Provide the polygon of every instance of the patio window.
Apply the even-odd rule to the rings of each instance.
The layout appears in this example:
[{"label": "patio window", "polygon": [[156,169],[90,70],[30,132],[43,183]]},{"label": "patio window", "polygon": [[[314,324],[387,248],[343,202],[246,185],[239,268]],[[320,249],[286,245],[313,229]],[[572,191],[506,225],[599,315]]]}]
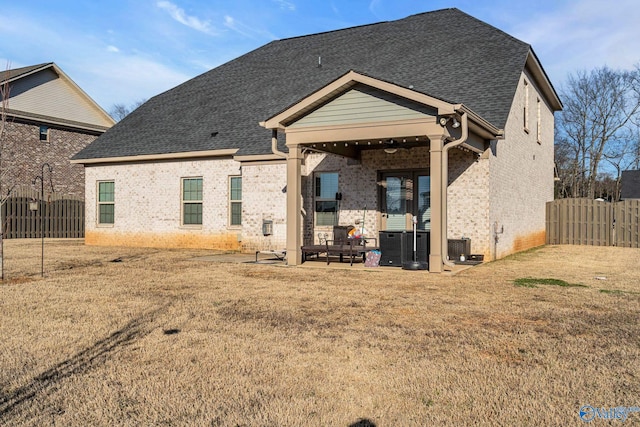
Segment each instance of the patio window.
[{"label": "patio window", "polygon": [[242,226],[242,177],[232,176],[229,180],[229,222],[230,226]]},{"label": "patio window", "polygon": [[317,226],[330,226],[337,225],[338,211],[338,202],[337,198],[338,190],[338,173],[331,172],[319,173],[315,175],[315,220]]},{"label": "patio window", "polygon": [[98,224],[114,224],[115,186],[114,181],[100,181],[98,184]]},{"label": "patio window", "polygon": [[182,225],[202,225],[203,199],[203,180],[200,176],[196,178],[182,178]]},{"label": "patio window", "polygon": [[418,208],[417,221],[418,219],[417,229],[431,231],[431,217],[430,182],[430,175],[417,175],[418,185],[417,189],[418,193]]}]

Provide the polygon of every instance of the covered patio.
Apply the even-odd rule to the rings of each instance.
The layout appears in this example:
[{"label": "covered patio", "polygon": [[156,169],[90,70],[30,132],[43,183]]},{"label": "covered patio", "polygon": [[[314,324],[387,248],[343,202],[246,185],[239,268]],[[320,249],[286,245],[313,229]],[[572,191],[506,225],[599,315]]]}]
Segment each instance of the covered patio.
[{"label": "covered patio", "polygon": [[[295,103],[285,110],[261,123],[263,127],[272,130],[272,152],[287,160],[287,207],[286,242],[287,264],[298,265],[302,262],[301,248],[304,234],[302,168],[307,153],[325,153],[357,162],[370,151],[393,153],[399,149],[428,149],[428,173],[430,189],[429,246],[428,263],[430,272],[438,273],[453,269],[455,265],[447,260],[447,188],[449,177],[449,151],[456,146],[478,156],[487,150],[489,141],[501,138],[504,133],[461,104],[450,103],[419,92],[352,71]],[[376,230],[381,230],[390,217],[378,211]],[[278,150],[278,132],[284,133],[288,153]],[[378,169],[377,174],[383,173],[385,169]]]}]

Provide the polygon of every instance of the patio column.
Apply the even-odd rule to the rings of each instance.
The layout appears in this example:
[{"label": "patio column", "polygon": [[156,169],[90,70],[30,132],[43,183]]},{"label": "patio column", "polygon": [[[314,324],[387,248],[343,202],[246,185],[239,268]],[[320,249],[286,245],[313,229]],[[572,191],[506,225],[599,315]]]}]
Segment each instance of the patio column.
[{"label": "patio column", "polygon": [[442,158],[444,141],[446,137],[444,130],[442,130],[438,133],[427,135],[430,141],[430,180],[431,188],[430,192],[431,200],[431,221],[430,240],[429,271],[432,273],[441,273],[443,270],[443,260],[446,255],[442,253],[442,243],[443,235],[446,231],[443,228],[442,207],[443,199],[442,195],[446,188],[446,183],[442,183],[442,169],[443,165]]},{"label": "patio column", "polygon": [[288,145],[289,151],[286,162],[287,166],[287,193],[286,197],[287,203],[286,242],[287,260],[287,264],[293,266],[301,264],[301,251],[302,241],[301,237],[302,225],[302,219],[301,215],[302,209],[301,196],[302,198],[301,183],[301,169],[303,157],[300,145]]}]

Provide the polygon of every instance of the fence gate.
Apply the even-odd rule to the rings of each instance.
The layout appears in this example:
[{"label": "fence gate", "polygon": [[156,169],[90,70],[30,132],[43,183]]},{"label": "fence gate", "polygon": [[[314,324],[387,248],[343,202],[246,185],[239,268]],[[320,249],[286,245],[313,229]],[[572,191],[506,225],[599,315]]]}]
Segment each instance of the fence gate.
[{"label": "fence gate", "polygon": [[636,248],[640,247],[640,200],[629,200],[613,203],[588,199],[560,199],[546,203],[546,244],[563,244],[632,247]]},{"label": "fence gate", "polygon": [[48,193],[42,196],[36,191],[29,188],[24,188],[12,191],[12,196],[2,205],[1,216],[4,226],[4,238],[39,238],[43,236],[47,238],[84,238],[84,201],[77,198],[58,193]]}]

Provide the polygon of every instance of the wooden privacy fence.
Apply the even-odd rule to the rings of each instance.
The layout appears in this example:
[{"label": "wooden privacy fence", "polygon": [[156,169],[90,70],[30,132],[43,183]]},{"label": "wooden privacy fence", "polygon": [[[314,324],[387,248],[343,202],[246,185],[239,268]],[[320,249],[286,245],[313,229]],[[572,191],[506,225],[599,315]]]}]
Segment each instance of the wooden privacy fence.
[{"label": "wooden privacy fence", "polygon": [[[5,226],[4,238],[37,238],[42,237],[41,229],[45,238],[84,238],[84,217],[85,209],[83,200],[57,193],[50,193],[41,198],[39,192],[30,189],[20,189],[12,192],[12,196],[2,205],[2,220]],[[36,211],[31,209],[37,207]]]},{"label": "wooden privacy fence", "polygon": [[640,248],[640,200],[629,200],[613,203],[588,199],[561,199],[546,203],[546,244],[564,244],[631,247]]}]

